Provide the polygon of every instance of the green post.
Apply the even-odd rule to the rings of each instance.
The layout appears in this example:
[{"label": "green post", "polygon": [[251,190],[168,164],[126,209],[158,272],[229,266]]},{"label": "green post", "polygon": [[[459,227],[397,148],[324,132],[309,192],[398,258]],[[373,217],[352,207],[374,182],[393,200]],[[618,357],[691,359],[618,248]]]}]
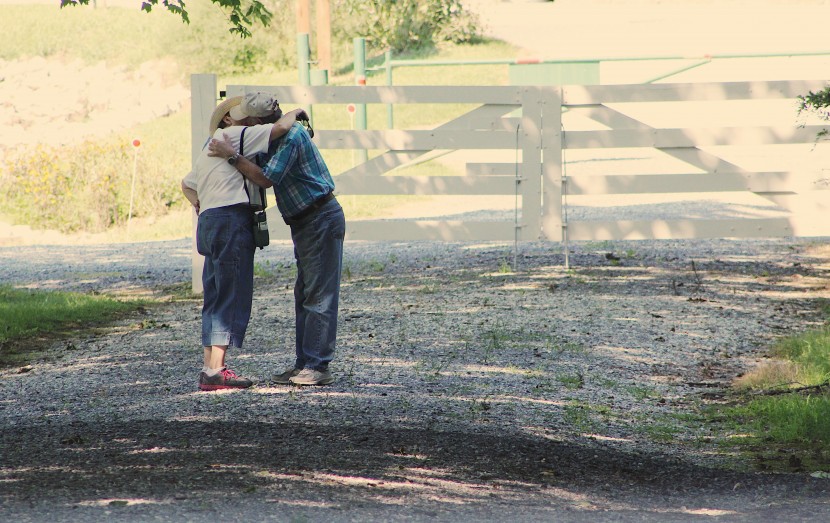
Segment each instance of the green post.
[{"label": "green post", "polygon": [[[358,37],[354,39],[354,57],[355,85],[366,85],[366,47],[364,38]],[[358,130],[367,130],[367,113],[365,104],[355,104],[355,128]],[[368,160],[367,150],[356,150],[356,163],[364,163]]]},{"label": "green post", "polygon": [[[310,85],[315,86],[323,86],[328,85],[328,70],[322,69],[315,69],[310,71]],[[308,111],[308,115],[312,122],[314,121],[313,108],[312,106],[309,106]]]},{"label": "green post", "polygon": [[[392,56],[391,50],[387,50],[385,54],[386,83],[388,87],[393,85],[393,79]],[[389,103],[391,104],[387,104],[387,123],[388,129],[394,129],[393,104]]]},{"label": "green post", "polygon": [[[308,33],[298,33],[297,38],[298,61],[299,81],[300,85],[307,86],[311,86],[310,42]],[[309,117],[313,120],[313,108],[310,103],[306,109]]]},{"label": "green post", "polygon": [[298,64],[299,78],[300,85],[307,86],[311,85],[310,60],[310,50],[309,37],[308,33],[299,33],[297,36]]}]

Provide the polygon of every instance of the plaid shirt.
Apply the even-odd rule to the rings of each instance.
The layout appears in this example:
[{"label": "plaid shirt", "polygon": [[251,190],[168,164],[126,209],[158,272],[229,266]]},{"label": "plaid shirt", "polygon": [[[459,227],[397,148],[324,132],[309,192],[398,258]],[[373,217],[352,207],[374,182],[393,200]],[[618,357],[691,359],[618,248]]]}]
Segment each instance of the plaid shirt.
[{"label": "plaid shirt", "polygon": [[289,218],[298,214],[316,200],[326,195],[334,190],[334,182],[318,149],[302,125],[296,122],[285,135],[272,142],[269,154],[274,154],[263,169],[264,175],[272,181],[279,209],[282,215]]}]

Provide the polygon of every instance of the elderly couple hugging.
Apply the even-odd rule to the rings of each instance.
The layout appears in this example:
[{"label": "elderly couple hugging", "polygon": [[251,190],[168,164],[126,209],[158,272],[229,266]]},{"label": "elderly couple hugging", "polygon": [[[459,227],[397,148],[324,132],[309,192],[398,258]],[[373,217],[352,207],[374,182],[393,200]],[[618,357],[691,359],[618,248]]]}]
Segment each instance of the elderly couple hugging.
[{"label": "elderly couple hugging", "polygon": [[297,120],[308,120],[304,110],[296,109],[283,115],[277,100],[267,93],[250,93],[244,96],[225,99],[213,112],[210,125],[211,138],[194,163],[193,170],[182,180],[182,191],[198,213],[196,240],[198,252],[204,256],[203,282],[204,296],[201,339],[204,350],[204,364],[199,377],[199,389],[204,390],[247,388],[253,384],[252,380],[238,376],[225,365],[225,355],[230,347],[241,348],[252,310],[254,254],[253,219],[245,178],[261,188],[273,187],[279,212],[290,227],[297,269],[295,292],[295,357],[293,365],[271,379],[277,384],[326,385],[335,381],[329,369],[335,347],[345,222],[343,210],[333,195],[334,183],[325,163],[307,131]]}]

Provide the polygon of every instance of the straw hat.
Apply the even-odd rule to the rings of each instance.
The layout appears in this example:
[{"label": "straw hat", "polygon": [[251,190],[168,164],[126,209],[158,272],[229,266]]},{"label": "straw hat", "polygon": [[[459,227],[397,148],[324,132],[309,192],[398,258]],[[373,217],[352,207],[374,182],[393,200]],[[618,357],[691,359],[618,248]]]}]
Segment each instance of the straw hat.
[{"label": "straw hat", "polygon": [[243,98],[242,96],[235,96],[237,97],[228,98],[220,103],[214,110],[211,116],[210,121],[209,135],[213,136],[224,116],[228,114],[231,108],[238,106],[242,102]]},{"label": "straw hat", "polygon": [[229,113],[233,120],[240,121],[250,117],[266,117],[274,114],[279,105],[277,101],[271,94],[259,92],[252,92],[242,96],[238,96],[226,99],[216,107],[211,117],[210,124],[210,137],[214,134],[225,115]]}]

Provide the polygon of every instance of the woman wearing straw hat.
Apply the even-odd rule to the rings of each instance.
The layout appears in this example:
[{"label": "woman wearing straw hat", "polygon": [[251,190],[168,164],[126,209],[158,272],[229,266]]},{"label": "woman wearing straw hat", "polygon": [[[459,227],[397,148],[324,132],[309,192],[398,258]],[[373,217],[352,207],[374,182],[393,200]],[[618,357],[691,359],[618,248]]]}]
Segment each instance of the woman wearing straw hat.
[{"label": "woman wearing straw hat", "polygon": [[[204,292],[201,339],[204,350],[204,365],[199,377],[199,389],[204,390],[234,389],[251,387],[253,381],[239,376],[225,365],[225,356],[230,347],[242,347],[252,308],[254,255],[253,216],[244,179],[233,165],[241,157],[237,152],[227,160],[208,156],[206,147],[195,160],[193,170],[182,181],[182,191],[198,212],[197,251],[205,257],[202,279]],[[270,142],[288,132],[299,116],[306,117],[300,108],[283,115],[276,100],[267,93],[250,93],[245,96],[230,98],[219,104],[210,118],[210,136],[228,139],[236,151],[244,151],[244,157],[252,159],[258,154],[267,152]]]}]

